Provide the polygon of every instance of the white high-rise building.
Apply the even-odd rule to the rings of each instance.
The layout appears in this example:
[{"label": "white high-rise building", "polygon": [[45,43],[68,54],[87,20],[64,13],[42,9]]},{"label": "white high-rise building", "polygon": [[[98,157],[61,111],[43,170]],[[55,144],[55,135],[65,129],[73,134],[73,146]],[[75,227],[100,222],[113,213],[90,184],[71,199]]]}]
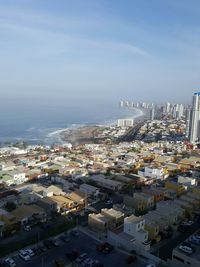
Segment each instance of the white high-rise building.
[{"label": "white high-rise building", "polygon": [[188,108],[186,111],[186,138],[189,138],[190,128],[190,124],[191,110]]},{"label": "white high-rise building", "polygon": [[155,116],[155,108],[153,106],[152,109],[150,111],[150,120],[153,121]]},{"label": "white high-rise building", "polygon": [[134,120],[132,119],[118,119],[117,124],[118,127],[133,127],[134,124]]},{"label": "white high-rise building", "polygon": [[168,103],[166,103],[165,109],[166,113],[170,113],[171,109],[171,105],[168,101]]},{"label": "white high-rise building", "polygon": [[193,98],[192,108],[191,112],[190,125],[189,134],[189,138],[190,142],[195,144],[198,143],[199,143],[200,139],[200,105],[200,92],[196,92],[198,93],[194,93]]}]

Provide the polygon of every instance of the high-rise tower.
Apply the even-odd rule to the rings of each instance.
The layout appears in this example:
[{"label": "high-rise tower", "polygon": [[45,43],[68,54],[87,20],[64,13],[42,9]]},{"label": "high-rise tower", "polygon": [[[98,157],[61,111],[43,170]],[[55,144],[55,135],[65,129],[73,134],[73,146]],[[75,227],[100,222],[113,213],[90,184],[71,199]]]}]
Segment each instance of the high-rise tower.
[{"label": "high-rise tower", "polygon": [[200,92],[196,92],[198,93],[194,93],[193,98],[192,108],[191,113],[190,124],[189,135],[189,139],[191,143],[199,143],[200,139]]}]

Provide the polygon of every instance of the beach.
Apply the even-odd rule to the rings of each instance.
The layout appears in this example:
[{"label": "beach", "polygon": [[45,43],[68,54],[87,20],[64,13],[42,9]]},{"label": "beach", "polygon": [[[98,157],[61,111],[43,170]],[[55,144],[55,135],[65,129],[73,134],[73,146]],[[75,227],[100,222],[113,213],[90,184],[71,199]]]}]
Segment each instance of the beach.
[{"label": "beach", "polygon": [[[100,132],[107,127],[113,126],[116,125],[116,120],[115,122],[109,123],[102,125],[82,125],[78,127],[71,128],[60,130],[56,132],[59,136],[59,139],[63,141],[64,142],[68,142],[74,145],[76,145],[88,143],[94,143],[94,141],[97,141]],[[131,117],[128,118],[133,119],[136,124],[140,121],[145,119],[147,114],[146,114],[141,110],[139,110],[139,112]]]}]

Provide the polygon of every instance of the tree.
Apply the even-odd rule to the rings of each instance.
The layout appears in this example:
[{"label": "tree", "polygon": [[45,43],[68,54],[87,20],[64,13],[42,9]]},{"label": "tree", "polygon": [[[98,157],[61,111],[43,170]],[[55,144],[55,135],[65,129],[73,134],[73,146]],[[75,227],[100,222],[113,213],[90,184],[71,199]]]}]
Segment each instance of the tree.
[{"label": "tree", "polygon": [[16,204],[13,202],[7,202],[5,205],[5,209],[9,212],[14,211],[12,210],[16,209]]}]

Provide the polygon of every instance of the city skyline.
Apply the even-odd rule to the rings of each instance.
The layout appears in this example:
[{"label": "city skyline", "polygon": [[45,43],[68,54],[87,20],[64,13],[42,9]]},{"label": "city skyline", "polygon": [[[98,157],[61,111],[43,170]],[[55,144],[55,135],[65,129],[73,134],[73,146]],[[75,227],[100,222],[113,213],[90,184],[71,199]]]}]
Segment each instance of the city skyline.
[{"label": "city skyline", "polygon": [[0,12],[1,24],[0,28],[1,40],[1,59],[0,67],[2,78],[0,83],[2,99],[13,98],[26,100],[30,99],[42,101],[48,96],[49,101],[53,102],[55,98],[60,101],[69,101],[94,100],[99,99],[103,101],[108,99],[117,101],[124,98],[156,102],[163,102],[172,101],[184,103],[191,103],[191,93],[198,91],[199,79],[198,75],[199,63],[199,32],[198,27],[200,23],[199,15],[200,5],[197,1],[193,1],[194,5],[188,4],[188,1],[173,1],[169,0],[164,3],[156,0],[150,4],[145,1],[127,1],[126,6],[119,1],[77,1],[73,3],[69,1],[60,1],[59,5],[53,1],[28,1],[22,1],[0,1]]}]

